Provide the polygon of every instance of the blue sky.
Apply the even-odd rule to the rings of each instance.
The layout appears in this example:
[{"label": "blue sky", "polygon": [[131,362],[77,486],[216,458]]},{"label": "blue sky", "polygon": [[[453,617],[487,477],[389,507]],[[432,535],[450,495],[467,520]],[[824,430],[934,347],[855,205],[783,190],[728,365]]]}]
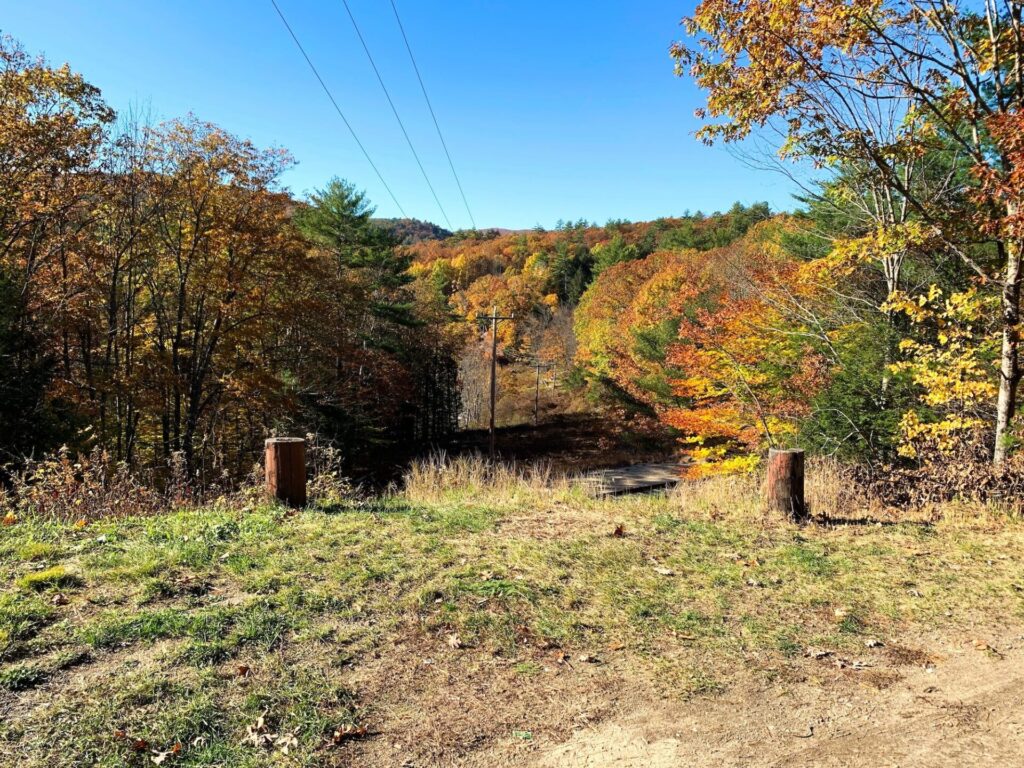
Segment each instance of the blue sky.
[{"label": "blue sky", "polygon": [[[753,171],[720,147],[706,148],[693,138],[701,95],[691,83],[674,76],[667,45],[683,33],[678,23],[693,3],[658,0],[396,0],[478,226],[523,228],[581,218],[602,223],[610,218],[643,220],[700,209],[706,212],[766,199],[776,209],[792,208],[792,185],[777,174]],[[288,37],[269,0],[0,0],[0,26],[34,53],[44,53],[52,62],[68,62],[99,87],[115,110],[142,104],[161,120],[192,112],[262,146],[286,146],[299,162],[282,181],[299,196],[338,175],[365,189],[383,217],[399,214]],[[407,214],[444,224],[356,37],[341,0],[278,0],[279,4]],[[422,98],[388,0],[348,0],[454,228],[470,224]]]}]

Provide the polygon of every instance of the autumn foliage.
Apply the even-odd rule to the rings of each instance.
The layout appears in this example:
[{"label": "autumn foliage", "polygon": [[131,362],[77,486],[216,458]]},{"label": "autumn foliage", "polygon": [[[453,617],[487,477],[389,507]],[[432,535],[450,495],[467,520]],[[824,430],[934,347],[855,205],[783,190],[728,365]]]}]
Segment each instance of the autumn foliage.
[{"label": "autumn foliage", "polygon": [[[271,430],[317,431],[345,446],[350,456],[390,441],[443,434],[452,427],[457,410],[452,348],[412,307],[407,266],[387,234],[369,223],[372,210],[355,190],[337,182],[308,204],[295,202],[278,183],[292,159],[282,150],[263,150],[195,117],[152,125],[126,114],[118,124],[97,90],[69,71],[29,57],[11,40],[0,42],[0,177],[0,291],[5,299],[0,326],[0,436],[4,463],[65,444],[79,451],[101,450],[111,461],[163,474],[178,457],[199,485],[237,478],[249,472],[258,445]],[[326,210],[337,237],[320,237],[310,211]]]}]

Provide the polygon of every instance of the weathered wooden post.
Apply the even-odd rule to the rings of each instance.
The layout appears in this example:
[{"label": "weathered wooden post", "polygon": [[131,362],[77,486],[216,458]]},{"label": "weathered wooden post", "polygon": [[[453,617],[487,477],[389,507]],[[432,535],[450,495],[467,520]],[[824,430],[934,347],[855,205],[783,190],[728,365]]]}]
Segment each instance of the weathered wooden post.
[{"label": "weathered wooden post", "polygon": [[292,507],[304,507],[307,499],[306,490],[305,441],[301,438],[277,437],[265,440],[265,468],[267,493]]},{"label": "weathered wooden post", "polygon": [[769,510],[782,512],[798,522],[808,517],[804,494],[804,451],[800,449],[785,450],[772,448],[769,451],[767,474],[765,484],[765,498]]}]

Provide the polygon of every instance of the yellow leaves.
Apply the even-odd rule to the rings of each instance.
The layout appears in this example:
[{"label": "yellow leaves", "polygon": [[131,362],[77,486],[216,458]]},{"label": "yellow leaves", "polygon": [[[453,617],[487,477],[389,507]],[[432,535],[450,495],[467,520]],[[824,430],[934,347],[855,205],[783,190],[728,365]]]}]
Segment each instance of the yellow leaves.
[{"label": "yellow leaves", "polygon": [[902,439],[897,452],[906,458],[916,458],[919,454],[919,446],[924,443],[944,455],[949,455],[956,449],[964,435],[983,427],[985,422],[981,418],[952,415],[936,421],[922,422],[916,411],[907,411],[900,421],[900,431]]},{"label": "yellow leaves", "polygon": [[913,220],[897,225],[878,226],[874,232],[859,238],[852,238],[838,241],[833,251],[833,258],[839,262],[857,263],[882,262],[889,258],[903,254],[913,249],[925,248],[934,238],[934,233],[931,228],[919,221]]},{"label": "yellow leaves", "polygon": [[[880,308],[883,313],[902,313],[915,324],[921,324],[935,317],[933,313],[925,309],[923,305],[916,300],[901,292],[894,292]],[[910,342],[904,341],[900,345]]]},{"label": "yellow leaves", "polygon": [[690,453],[695,462],[686,473],[689,478],[696,479],[718,476],[741,474],[745,474],[755,470],[760,462],[758,454],[744,454],[727,457],[722,453],[709,449],[695,449]]},{"label": "yellow leaves", "polygon": [[[927,292],[916,297],[894,293],[883,309],[904,314],[920,329],[918,338],[901,340],[899,347],[906,359],[890,366],[894,372],[907,372],[920,390],[918,401],[929,410],[926,419],[916,410],[906,411],[899,425],[901,440],[898,453],[909,458],[917,457],[924,445],[944,456],[952,453],[962,441],[985,424],[983,414],[990,410],[998,389],[991,360],[997,341],[994,335],[978,331],[977,325],[981,318],[993,315],[995,297],[981,297],[975,288],[952,294],[944,301],[942,291],[933,284]],[[929,326],[935,329],[934,342],[923,335]]]},{"label": "yellow leaves", "polygon": [[541,253],[532,253],[526,260],[523,267],[524,272],[534,273],[542,271],[546,271],[546,266],[544,260],[544,255]]}]

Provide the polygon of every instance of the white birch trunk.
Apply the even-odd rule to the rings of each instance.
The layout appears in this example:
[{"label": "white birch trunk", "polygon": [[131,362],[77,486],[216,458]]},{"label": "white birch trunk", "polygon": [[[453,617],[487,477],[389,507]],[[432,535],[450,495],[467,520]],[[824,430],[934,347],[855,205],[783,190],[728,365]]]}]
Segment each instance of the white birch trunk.
[{"label": "white birch trunk", "polygon": [[[996,415],[995,444],[993,459],[994,464],[999,465],[1006,459],[1009,446],[1008,442],[1010,425],[1016,409],[1016,393],[1019,376],[1020,307],[1021,253],[1019,243],[1014,240],[1006,240],[1006,256],[1007,260],[1001,300],[1003,327],[1000,361],[1000,376]],[[1016,204],[1008,206],[1009,216],[1016,214]]]}]

